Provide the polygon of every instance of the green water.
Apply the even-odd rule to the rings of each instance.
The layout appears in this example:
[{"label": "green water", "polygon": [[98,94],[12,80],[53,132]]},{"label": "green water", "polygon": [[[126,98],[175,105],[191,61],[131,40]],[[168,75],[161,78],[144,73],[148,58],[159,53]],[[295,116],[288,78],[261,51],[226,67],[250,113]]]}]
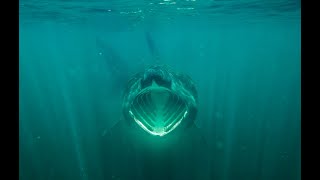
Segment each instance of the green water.
[{"label": "green water", "polygon": [[[202,9],[193,13],[177,13],[177,8],[160,9],[160,5],[155,7],[152,14],[139,14],[149,8],[144,0],[132,4],[126,1],[95,2],[73,1],[66,2],[56,1],[20,1],[19,58],[19,175],[21,180],[64,179],[103,180],[105,167],[101,167],[101,145],[99,140],[121,117],[121,88],[123,83],[119,74],[132,74],[138,69],[154,62],[153,54],[157,54],[159,62],[169,65],[178,70],[188,73],[195,81],[199,95],[199,110],[196,122],[208,143],[210,152],[212,180],[300,180],[301,168],[300,151],[301,139],[300,123],[301,117],[301,91],[300,64],[301,52],[300,7],[292,6],[297,1],[281,1],[280,5],[260,1],[243,1],[243,7],[232,1],[219,1],[208,9],[218,7],[214,13],[205,8],[209,3],[201,0],[197,5],[182,6]],[[106,63],[106,58],[111,57],[100,55],[111,53],[96,45],[97,37],[113,49],[115,66],[125,66],[126,72],[112,71],[110,63]],[[151,33],[154,47],[148,46],[145,34],[146,30]],[[103,14],[110,9],[114,14]],[[252,2],[257,6],[247,7]]]}]

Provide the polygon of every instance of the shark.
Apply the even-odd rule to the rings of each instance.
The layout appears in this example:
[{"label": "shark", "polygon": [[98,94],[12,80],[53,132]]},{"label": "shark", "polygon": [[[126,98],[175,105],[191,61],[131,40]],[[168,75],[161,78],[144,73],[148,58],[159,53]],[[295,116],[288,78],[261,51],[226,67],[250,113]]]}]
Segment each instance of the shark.
[{"label": "shark", "polygon": [[[151,32],[146,31],[144,34],[145,42],[151,55],[151,65],[145,64],[140,67],[128,66],[128,60],[122,59],[120,55],[105,41],[99,38],[96,39],[96,44],[99,54],[103,60],[107,71],[111,72],[113,79],[112,84],[113,92],[117,93],[121,91],[123,96],[122,107],[122,114],[113,127],[103,132],[100,138],[101,143],[101,153],[100,155],[103,169],[103,175],[105,179],[121,179],[125,180],[134,179],[184,179],[188,180],[195,179],[209,180],[210,173],[209,168],[208,151],[206,143],[201,131],[194,123],[196,117],[198,100],[195,86],[191,78],[184,74],[176,71],[165,65],[160,65],[159,47],[157,47]],[[118,117],[113,112],[112,117]],[[110,98],[115,98],[113,93]],[[113,100],[118,102],[118,99]]]}]

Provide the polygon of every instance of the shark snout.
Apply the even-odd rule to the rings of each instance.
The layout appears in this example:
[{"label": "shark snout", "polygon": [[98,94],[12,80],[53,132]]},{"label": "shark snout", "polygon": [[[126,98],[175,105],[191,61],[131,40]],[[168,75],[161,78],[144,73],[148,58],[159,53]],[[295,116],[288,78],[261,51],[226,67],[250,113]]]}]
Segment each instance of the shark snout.
[{"label": "shark snout", "polygon": [[157,83],[160,87],[161,86],[171,89],[172,79],[170,75],[166,70],[161,68],[161,67],[154,66],[146,70],[145,72],[142,80],[141,83],[142,88],[144,88],[150,86],[151,86],[153,81]]}]

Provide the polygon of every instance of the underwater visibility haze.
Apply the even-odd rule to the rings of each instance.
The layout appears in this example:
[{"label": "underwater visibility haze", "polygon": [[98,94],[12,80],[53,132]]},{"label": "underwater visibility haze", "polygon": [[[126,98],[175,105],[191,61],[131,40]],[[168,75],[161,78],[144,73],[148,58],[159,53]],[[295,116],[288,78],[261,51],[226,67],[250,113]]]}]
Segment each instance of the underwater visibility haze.
[{"label": "underwater visibility haze", "polygon": [[301,180],[301,6],[299,0],[134,0],[19,0],[19,180],[89,180],[124,179],[150,180],[161,179],[264,180]]}]

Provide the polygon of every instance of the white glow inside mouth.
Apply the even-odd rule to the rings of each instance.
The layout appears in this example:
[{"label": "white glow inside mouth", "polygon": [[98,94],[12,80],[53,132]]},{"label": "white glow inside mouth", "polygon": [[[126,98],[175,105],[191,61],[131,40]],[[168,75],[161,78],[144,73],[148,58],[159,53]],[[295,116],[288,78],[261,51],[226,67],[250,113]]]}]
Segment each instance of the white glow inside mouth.
[{"label": "white glow inside mouth", "polygon": [[[138,125],[144,130],[150,134],[156,136],[160,136],[160,137],[165,135],[171,132],[177,127],[178,127],[178,126],[186,116],[188,112],[189,111],[185,111],[183,115],[174,125],[169,131],[165,131],[167,128],[171,126],[173,122],[168,125],[165,127],[161,128],[157,128],[157,130],[156,131],[152,131],[147,128],[140,120],[136,119],[136,118],[132,112],[133,111],[129,110],[129,113],[133,118]],[[154,129],[157,127],[152,128]]]}]

